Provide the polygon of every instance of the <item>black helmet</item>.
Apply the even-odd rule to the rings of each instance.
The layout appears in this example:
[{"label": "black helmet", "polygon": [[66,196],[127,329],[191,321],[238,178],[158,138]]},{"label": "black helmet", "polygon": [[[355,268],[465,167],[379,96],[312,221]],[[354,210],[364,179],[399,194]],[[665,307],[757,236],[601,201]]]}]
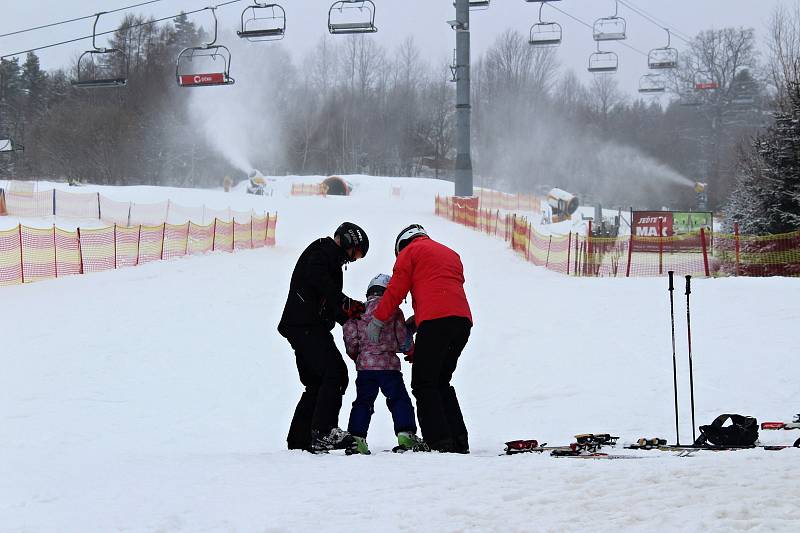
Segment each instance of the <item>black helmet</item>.
[{"label": "black helmet", "polygon": [[355,224],[348,222],[344,222],[335,231],[334,236],[339,236],[341,247],[346,250],[350,248],[357,248],[361,250],[362,256],[366,257],[369,247],[369,240],[365,231]]},{"label": "black helmet", "polygon": [[421,225],[417,224],[412,224],[401,231],[396,240],[395,251],[396,256],[413,240],[418,237],[427,236],[427,233]]}]

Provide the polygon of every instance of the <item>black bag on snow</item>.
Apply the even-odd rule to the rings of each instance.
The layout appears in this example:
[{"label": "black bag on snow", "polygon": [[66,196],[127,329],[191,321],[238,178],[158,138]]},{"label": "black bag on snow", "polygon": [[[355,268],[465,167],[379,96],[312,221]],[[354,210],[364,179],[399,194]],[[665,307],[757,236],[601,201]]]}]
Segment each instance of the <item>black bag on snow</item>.
[{"label": "black bag on snow", "polygon": [[[712,423],[708,425],[700,426],[701,435],[694,444],[700,446],[708,444],[719,446],[754,446],[758,438],[758,421],[753,417],[734,414],[722,414],[715,419]],[[725,422],[731,420],[731,425],[724,426]]]}]

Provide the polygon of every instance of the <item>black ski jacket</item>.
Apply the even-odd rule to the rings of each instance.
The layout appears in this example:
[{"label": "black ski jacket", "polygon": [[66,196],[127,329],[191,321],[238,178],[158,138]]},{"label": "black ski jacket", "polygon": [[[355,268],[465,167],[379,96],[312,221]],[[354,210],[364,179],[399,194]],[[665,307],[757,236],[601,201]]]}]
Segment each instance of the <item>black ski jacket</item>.
[{"label": "black ski jacket", "polygon": [[303,252],[297,262],[291,278],[289,292],[282,316],[278,328],[279,333],[287,338],[292,334],[292,330],[314,327],[323,327],[330,332],[337,322],[342,325],[348,319],[342,308],[342,304],[347,297],[342,293],[343,283],[342,267],[347,257],[345,252],[330,236],[313,241]]}]

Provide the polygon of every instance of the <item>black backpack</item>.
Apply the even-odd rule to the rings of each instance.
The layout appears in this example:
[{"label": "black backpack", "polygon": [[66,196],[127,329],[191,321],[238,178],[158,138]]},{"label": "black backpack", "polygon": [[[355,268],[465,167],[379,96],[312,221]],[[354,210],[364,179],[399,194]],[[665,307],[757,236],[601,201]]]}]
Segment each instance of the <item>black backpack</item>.
[{"label": "black backpack", "polygon": [[[701,435],[694,444],[697,446],[703,446],[709,444],[717,446],[741,446],[743,447],[754,446],[758,438],[758,424],[756,418],[752,417],[735,414],[722,414],[715,419],[712,423],[708,425],[700,426]],[[727,420],[731,420],[731,424],[727,426],[723,426]]]}]

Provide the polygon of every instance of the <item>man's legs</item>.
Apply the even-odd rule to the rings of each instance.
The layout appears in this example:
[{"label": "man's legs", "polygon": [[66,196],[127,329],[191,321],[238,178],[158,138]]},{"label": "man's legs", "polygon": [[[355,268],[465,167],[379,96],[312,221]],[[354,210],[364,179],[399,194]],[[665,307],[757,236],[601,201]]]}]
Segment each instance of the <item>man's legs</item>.
[{"label": "man's legs", "polygon": [[469,338],[471,325],[467,319],[449,319],[451,343],[444,361],[443,368],[439,384],[446,418],[454,442],[454,451],[461,453],[469,452],[468,434],[454,387],[450,383],[459,358]]},{"label": "man's legs", "polygon": [[432,449],[442,449],[452,447],[452,435],[447,420],[440,384],[445,358],[448,352],[449,342],[446,325],[441,319],[422,322],[417,333],[411,382],[412,392],[416,399],[419,422],[423,437]]},{"label": "man's legs", "polygon": [[309,449],[311,442],[311,431],[316,430],[323,434],[328,434],[332,428],[337,426],[343,396],[348,384],[347,368],[340,353],[336,347],[330,332],[320,329],[307,329],[290,336],[289,341],[295,352],[300,380],[306,388],[296,408],[287,440],[290,449],[296,448]]}]

